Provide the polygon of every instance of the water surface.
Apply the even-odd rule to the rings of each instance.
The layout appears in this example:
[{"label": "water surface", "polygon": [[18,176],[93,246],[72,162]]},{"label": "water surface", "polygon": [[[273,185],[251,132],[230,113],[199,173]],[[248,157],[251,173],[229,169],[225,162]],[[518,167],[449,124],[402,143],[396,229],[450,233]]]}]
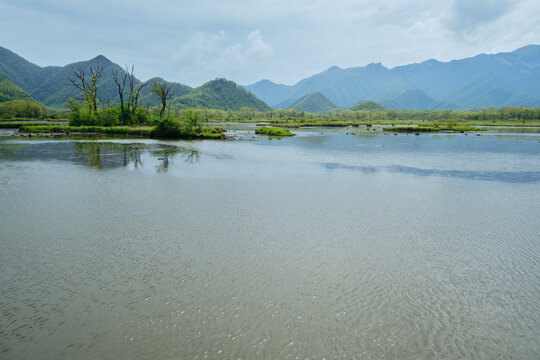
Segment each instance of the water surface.
[{"label": "water surface", "polygon": [[540,136],[534,134],[430,135],[389,135],[362,133],[348,136],[345,130],[300,130],[297,137],[278,140],[247,136],[237,141],[164,142],[145,140],[56,140],[3,137],[0,144],[0,359],[84,359],[107,358],[130,359],[278,358],[429,359],[530,359],[539,357],[540,318]]}]

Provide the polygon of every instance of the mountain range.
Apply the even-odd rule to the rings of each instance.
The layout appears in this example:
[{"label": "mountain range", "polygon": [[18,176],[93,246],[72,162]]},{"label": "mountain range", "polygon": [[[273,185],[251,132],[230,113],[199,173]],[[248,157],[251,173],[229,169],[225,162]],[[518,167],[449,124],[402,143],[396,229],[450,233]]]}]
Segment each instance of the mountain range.
[{"label": "mountain range", "polygon": [[[192,107],[228,110],[238,110],[244,107],[265,111],[274,108],[288,108],[317,113],[325,113],[334,108],[350,108],[367,101],[376,101],[387,109],[406,110],[448,110],[511,106],[540,107],[540,45],[530,45],[508,53],[484,54],[443,63],[432,59],[420,63],[388,68],[379,63],[344,69],[335,66],[291,85],[278,84],[265,80],[243,87],[224,79],[210,81],[196,88],[155,77],[148,80],[149,84],[141,90],[140,104],[145,107],[159,105],[159,98],[150,91],[154,82],[163,83],[171,87],[174,95],[168,103],[174,108],[188,108]],[[102,55],[89,60],[62,66],[39,67],[7,49],[0,47],[0,101],[21,98],[32,98],[51,108],[63,109],[67,100],[78,96],[78,90],[69,84],[74,69],[100,66],[104,74],[98,83],[98,98],[102,105],[108,104],[115,105],[118,101],[117,88],[112,76],[113,71],[123,75],[125,70]]]},{"label": "mountain range", "polygon": [[312,93],[319,92],[326,96],[331,102],[342,108],[348,108],[363,101],[370,100],[377,101],[387,108],[405,110],[430,110],[443,109],[447,110],[510,106],[540,107],[540,45],[530,45],[507,53],[500,53],[489,55],[483,54],[468,58],[446,62],[441,62],[432,59],[421,63],[395,67],[390,69],[378,63],[344,69],[334,66],[320,73],[304,79],[293,85],[276,84],[268,80],[263,80],[245,87],[250,91],[271,106],[277,108],[287,108],[304,96]]},{"label": "mountain range", "polygon": [[[102,105],[118,103],[118,90],[113,78],[113,72],[118,72],[121,80],[125,70],[105,57],[100,55],[90,60],[75,63],[64,66],[53,66],[41,67],[30,62],[7,49],[0,47],[0,94],[5,94],[6,101],[17,98],[31,97],[49,107],[60,109],[64,108],[67,100],[77,97],[80,91],[70,84],[70,78],[74,78],[73,70],[81,68],[88,73],[90,68],[99,67],[103,69],[103,74],[98,83],[97,97]],[[153,83],[163,83],[171,87],[172,97],[168,104],[175,108],[187,108],[194,107],[227,110],[239,110],[243,107],[253,108],[261,111],[272,110],[269,106],[242,87],[231,81],[220,79],[210,81],[197,88],[193,88],[183,84],[167,81],[158,77],[147,80],[148,84],[141,90],[140,101],[141,106],[155,106],[160,104],[159,98],[151,92]],[[135,79],[136,85],[142,84],[140,80]]]}]

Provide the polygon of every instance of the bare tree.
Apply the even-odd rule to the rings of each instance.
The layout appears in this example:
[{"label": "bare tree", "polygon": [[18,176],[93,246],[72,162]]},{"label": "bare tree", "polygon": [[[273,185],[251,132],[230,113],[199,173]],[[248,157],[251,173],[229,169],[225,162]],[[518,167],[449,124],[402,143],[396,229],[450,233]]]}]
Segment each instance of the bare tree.
[{"label": "bare tree", "polygon": [[103,74],[103,70],[104,70],[102,66],[90,67],[89,70],[89,79],[87,76],[88,74],[82,66],[80,66],[76,69],[72,69],[72,75],[69,79],[72,85],[83,92],[83,98],[85,105],[88,109],[90,113],[97,111],[97,87],[98,87],[97,83]]},{"label": "bare tree", "polygon": [[131,70],[126,66],[123,76],[119,74],[118,69],[114,69],[112,73],[113,79],[117,87],[120,103],[122,119],[123,123],[126,123],[133,118],[136,113],[139,98],[141,90],[149,83],[147,82],[137,84],[137,80],[134,74],[134,67],[132,64]]},{"label": "bare tree", "polygon": [[167,101],[171,99],[174,94],[174,93],[169,92],[171,91],[171,86],[166,86],[165,82],[161,84],[160,83],[154,82],[151,92],[156,94],[160,99],[162,106],[160,110],[159,115],[161,117],[163,117],[167,105]]}]

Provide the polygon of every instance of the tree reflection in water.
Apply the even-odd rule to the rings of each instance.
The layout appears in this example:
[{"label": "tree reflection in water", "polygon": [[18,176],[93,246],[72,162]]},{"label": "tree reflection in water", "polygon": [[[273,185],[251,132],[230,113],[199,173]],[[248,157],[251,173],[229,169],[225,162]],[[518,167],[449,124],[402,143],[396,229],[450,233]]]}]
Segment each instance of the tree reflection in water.
[{"label": "tree reflection in water", "polygon": [[97,169],[124,167],[132,166],[138,168],[143,166],[143,156],[145,152],[149,153],[151,157],[159,161],[155,168],[159,172],[166,172],[173,163],[174,159],[179,156],[187,163],[194,163],[199,161],[200,155],[198,150],[193,148],[185,148],[172,145],[153,144],[135,143],[127,144],[108,142],[72,142],[72,146],[75,151],[75,155],[71,156],[71,160],[76,163],[81,163]]},{"label": "tree reflection in water", "polygon": [[97,169],[125,167],[132,163],[133,163],[135,167],[142,166],[141,154],[141,150],[145,150],[146,144],[126,144],[107,142],[71,142],[72,146],[75,151],[75,155],[71,160],[77,163],[81,163]]},{"label": "tree reflection in water", "polygon": [[190,149],[169,145],[165,145],[156,150],[150,151],[151,155],[161,161],[157,166],[156,164],[156,170],[159,172],[167,172],[170,165],[172,165],[175,157],[178,155],[187,163],[192,163],[199,162],[200,155],[198,150],[191,148]]}]

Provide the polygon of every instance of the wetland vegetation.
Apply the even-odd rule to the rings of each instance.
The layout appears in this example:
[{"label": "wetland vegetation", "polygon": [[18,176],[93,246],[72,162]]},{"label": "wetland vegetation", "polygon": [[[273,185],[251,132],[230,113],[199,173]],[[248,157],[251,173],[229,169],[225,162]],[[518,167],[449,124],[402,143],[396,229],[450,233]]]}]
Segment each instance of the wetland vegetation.
[{"label": "wetland vegetation", "polygon": [[295,134],[286,129],[284,129],[277,127],[263,127],[265,126],[258,128],[255,130],[256,135],[257,134],[272,136],[276,136],[280,137],[287,136],[295,136]]},{"label": "wetland vegetation", "polygon": [[[384,131],[413,133],[428,132],[456,132],[479,131],[478,126],[507,126],[540,127],[540,108],[506,107],[464,111],[436,110],[388,110],[374,102],[369,102],[365,105],[348,109],[333,109],[324,114],[313,113],[295,109],[281,109],[275,110],[263,107],[235,106],[235,110],[217,100],[237,96],[229,92],[241,91],[221,78],[205,87],[212,90],[212,103],[192,103],[193,108],[180,107],[175,103],[171,103],[177,89],[167,82],[152,81],[140,82],[134,77],[134,69],[114,70],[109,80],[114,82],[118,100],[105,104],[99,98],[99,82],[105,70],[97,65],[84,69],[80,67],[72,70],[70,81],[77,94],[66,103],[66,109],[62,111],[53,110],[28,97],[11,100],[0,103],[0,128],[18,128],[21,133],[38,134],[72,134],[85,133],[175,139],[225,139],[225,130],[219,126],[211,125],[226,122],[241,122],[254,123],[262,127],[256,133],[277,136],[289,136],[294,135],[283,128],[320,127],[337,127],[385,125]],[[143,107],[140,99],[148,96],[147,91],[160,101]],[[9,82],[9,94],[18,94]]]}]

